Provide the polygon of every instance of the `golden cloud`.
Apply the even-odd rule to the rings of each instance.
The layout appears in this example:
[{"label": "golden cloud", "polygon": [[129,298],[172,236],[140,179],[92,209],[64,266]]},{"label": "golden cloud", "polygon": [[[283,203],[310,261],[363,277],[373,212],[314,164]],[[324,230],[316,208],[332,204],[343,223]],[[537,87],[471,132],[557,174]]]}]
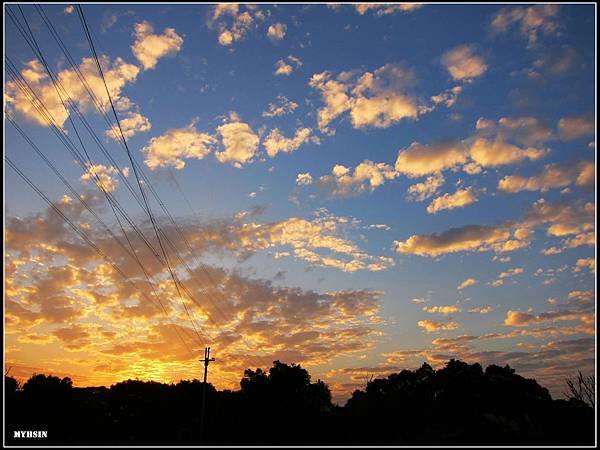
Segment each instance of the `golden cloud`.
[{"label": "golden cloud", "polygon": [[151,139],[143,149],[145,156],[145,164],[152,170],[161,167],[173,167],[179,170],[183,169],[185,165],[185,159],[202,159],[209,154],[216,141],[214,137],[206,133],[197,130],[193,121],[186,128],[171,129],[162,135]]},{"label": "golden cloud", "polygon": [[422,328],[428,333],[436,332],[453,330],[458,328],[458,324],[452,321],[446,322],[442,322],[427,320],[422,320],[417,322],[417,325]]},{"label": "golden cloud", "polygon": [[470,188],[458,189],[454,194],[445,194],[434,199],[427,208],[427,213],[434,214],[442,210],[453,209],[463,207],[476,202],[478,199],[474,192],[474,188]]},{"label": "golden cloud", "polygon": [[252,161],[258,151],[259,137],[252,129],[249,124],[239,121],[236,115],[232,114],[229,122],[219,126],[217,130],[221,138],[224,149],[215,153],[216,158],[222,163],[229,162],[235,166],[239,167]]},{"label": "golden cloud", "polygon": [[135,41],[131,47],[133,54],[145,70],[153,69],[156,65],[159,59],[179,52],[183,43],[183,38],[177,34],[173,28],[166,28],[162,35],[153,34],[154,28],[148,21],[144,21],[135,25]]},{"label": "golden cloud", "polygon": [[393,180],[399,175],[392,167],[384,163],[375,163],[369,160],[366,160],[355,167],[353,171],[342,165],[335,165],[330,175],[323,176],[319,178],[319,185],[330,189],[332,196],[339,197],[346,197],[359,194],[368,191],[372,191],[376,188],[382,185],[388,180]]},{"label": "golden cloud", "polygon": [[388,64],[370,72],[366,72],[360,75],[356,72],[342,72],[334,79],[329,71],[312,75],[309,85],[319,91],[325,104],[317,113],[318,126],[321,131],[328,133],[333,132],[328,127],[331,122],[345,112],[349,112],[351,121],[354,128],[372,127],[381,128],[386,128],[403,119],[416,118],[424,108],[407,92],[414,81],[414,74],[409,70],[395,64]]},{"label": "golden cloud", "polygon": [[540,191],[544,192],[553,188],[560,188],[575,184],[578,186],[589,189],[595,185],[595,166],[594,162],[588,161],[581,161],[581,162],[564,165],[555,163],[545,165],[540,173],[529,177],[524,177],[516,175],[503,177],[498,184],[498,189],[504,192],[513,193],[524,191]]},{"label": "golden cloud", "polygon": [[461,45],[450,50],[443,55],[441,59],[442,63],[447,69],[454,80],[462,81],[463,80],[471,80],[482,75],[487,69],[484,59],[480,56],[476,56],[474,46],[470,45]]},{"label": "golden cloud", "polygon": [[278,128],[272,129],[263,142],[263,144],[269,156],[274,158],[279,152],[290,153],[298,149],[303,144],[310,142],[318,144],[320,139],[312,134],[312,129],[305,127],[303,128],[298,128],[295,132],[295,136],[288,138],[282,135]]}]

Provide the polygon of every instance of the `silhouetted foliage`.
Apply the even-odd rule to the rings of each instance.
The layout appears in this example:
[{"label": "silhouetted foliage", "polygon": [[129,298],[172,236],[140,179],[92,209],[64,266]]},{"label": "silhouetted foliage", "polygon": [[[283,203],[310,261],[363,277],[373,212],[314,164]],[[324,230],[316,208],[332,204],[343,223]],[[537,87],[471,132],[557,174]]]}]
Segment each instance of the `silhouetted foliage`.
[{"label": "silhouetted foliage", "polygon": [[15,378],[5,376],[7,444],[26,445],[33,443],[31,439],[13,439],[13,430],[48,430],[48,438],[35,443],[42,445],[64,444],[105,445],[192,445],[327,444],[398,445],[424,444],[441,445],[476,444],[589,445],[594,443],[594,412],[584,401],[553,400],[548,391],[534,380],[521,377],[511,368],[491,365],[484,370],[480,365],[451,360],[442,369],[435,370],[427,364],[415,370],[404,370],[384,378],[369,380],[364,389],[356,390],[343,408],[333,404],[328,386],[319,380],[313,383],[307,370],[298,365],[275,361],[269,371],[246,369],[238,391],[216,391],[211,384],[207,384],[206,427],[204,438],[199,435],[199,426],[203,383],[197,380],[166,384],[149,381],[129,380],[106,387],[74,388],[70,379],[36,374],[20,387]]},{"label": "silhouetted foliage", "polygon": [[582,402],[594,408],[595,408],[595,375],[583,375],[579,370],[577,377],[572,378],[568,378],[565,380],[569,391],[566,393],[566,397],[575,402]]}]

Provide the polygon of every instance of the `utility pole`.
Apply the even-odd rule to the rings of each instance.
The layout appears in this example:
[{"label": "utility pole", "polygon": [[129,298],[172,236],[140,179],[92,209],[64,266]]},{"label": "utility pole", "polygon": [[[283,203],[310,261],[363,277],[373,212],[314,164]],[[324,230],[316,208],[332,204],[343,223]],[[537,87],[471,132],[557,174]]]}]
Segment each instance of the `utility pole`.
[{"label": "utility pole", "polygon": [[206,406],[206,400],[207,380],[208,366],[210,362],[214,362],[216,358],[210,358],[210,347],[206,347],[205,352],[204,359],[199,361],[204,362],[204,374],[203,383],[202,400],[202,404],[200,420],[200,436],[202,441],[204,441],[204,426]]}]

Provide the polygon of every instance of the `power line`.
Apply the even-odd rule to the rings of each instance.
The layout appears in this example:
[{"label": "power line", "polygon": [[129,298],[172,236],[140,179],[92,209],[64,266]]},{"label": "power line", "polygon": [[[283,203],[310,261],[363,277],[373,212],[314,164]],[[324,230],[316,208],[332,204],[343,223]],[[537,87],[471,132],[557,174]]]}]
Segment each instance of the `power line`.
[{"label": "power line", "polygon": [[[66,179],[55,166],[43,153],[39,148],[21,128],[16,123],[10,116],[6,117],[9,121],[46,164],[64,184],[68,188],[71,193],[101,225],[126,253],[136,261],[141,268],[152,291],[162,310],[170,321],[175,325],[168,313],[159,296],[149,274],[135,253],[132,253],[119,239],[91,207],[85,199]],[[180,336],[176,327],[175,330],[186,347],[187,345]],[[142,296],[148,297],[142,290]]]},{"label": "power line", "polygon": [[[71,66],[84,86],[96,108],[107,123],[110,129],[115,129],[112,123],[87,82],[86,83],[85,77],[78,68],[60,36],[43,10],[41,6],[36,5],[36,9],[57,43],[65,55]],[[195,256],[190,244],[185,235],[168,210],[166,206],[161,200],[144,171],[142,167],[138,167],[137,163],[134,159],[133,161],[146,185],[170,221],[174,226],[177,233],[184,242],[190,255],[196,264],[200,269],[205,278],[213,287],[217,286],[204,264],[198,262]],[[224,296],[221,296],[222,305],[229,311],[229,318],[224,314],[219,305],[213,298],[211,294],[208,295],[209,300],[225,321],[229,321],[233,314],[232,310]],[[189,267],[183,258],[179,256],[177,248],[171,241],[166,234],[162,233],[163,237],[170,248],[174,251],[179,263],[183,265],[189,274],[191,279],[195,279]],[[175,178],[174,181],[191,210],[193,211],[190,204]],[[127,180],[124,181],[142,208],[143,208],[139,199],[133,192]],[[77,110],[76,105],[72,105],[80,117],[83,122],[86,119]],[[128,151],[124,144],[124,140],[119,140],[119,143]],[[91,29],[88,29],[86,35],[91,34]],[[208,318],[212,321],[210,314]],[[219,290],[214,291],[219,294]],[[110,154],[106,155],[110,158]]]},{"label": "power line", "polygon": [[[19,22],[19,21],[9,8],[9,16],[23,37],[38,57],[40,61],[49,75],[59,98],[67,114],[69,121],[74,129],[80,143],[89,162],[91,169],[92,165],[91,160],[87,152],[75,125],[72,120],[68,109],[60,92],[59,87],[62,88],[70,104],[75,110],[86,127],[91,134],[96,137],[96,142],[101,144],[95,133],[87,123],[87,122],[74,103],[70,99],[69,95],[60,83],[57,77],[53,74],[42,53],[29,26],[26,18],[21,8],[19,7],[21,14],[29,32],[29,37],[23,27]],[[192,324],[197,335],[201,339],[195,323],[195,320],[184,302],[179,289],[180,284],[184,288],[186,287],[178,279],[174,279],[181,302]],[[23,80],[31,92],[43,107],[43,104],[36,95],[27,82],[27,80]],[[123,178],[121,168],[111,159],[111,161],[119,174]],[[159,237],[159,243],[166,262],[169,262]],[[74,146],[73,145],[73,150],[75,150],[77,159],[81,160],[83,159]],[[188,295],[194,302],[197,302],[188,290],[184,289]],[[121,227],[126,239],[130,244],[130,241],[124,229]],[[135,198],[139,201],[139,200],[129,185],[128,186]],[[169,264],[167,266],[173,278],[173,273]],[[86,171],[86,163],[82,162],[82,166]],[[54,122],[54,132],[58,128]],[[121,226],[120,220],[116,214],[116,218]],[[136,250],[131,246],[133,254]],[[156,257],[157,256],[156,251],[152,250]],[[44,107],[45,113],[48,113],[47,109]],[[145,238],[143,240],[149,245]],[[103,80],[106,88],[106,83],[104,79]],[[100,148],[104,150],[102,144]],[[18,73],[15,67],[15,73]],[[113,207],[112,201],[110,206]],[[106,193],[104,189],[101,190]],[[60,128],[59,131],[63,132]],[[132,226],[134,225],[130,222]],[[98,62],[97,57],[96,60]]]},{"label": "power line", "polygon": [[[34,190],[36,194],[46,202],[85,242],[89,246],[97,253],[123,278],[125,282],[131,285],[136,291],[140,291],[137,288],[120,268],[112,261],[110,257],[89,238],[86,233],[74,224],[33,182],[30,178],[21,171],[18,167],[9,157],[5,156],[5,160],[12,169]],[[185,341],[182,339],[177,330],[177,326],[175,326],[175,330],[186,347],[191,356],[194,357],[193,353]],[[142,294],[151,301],[149,297],[142,291]]]}]

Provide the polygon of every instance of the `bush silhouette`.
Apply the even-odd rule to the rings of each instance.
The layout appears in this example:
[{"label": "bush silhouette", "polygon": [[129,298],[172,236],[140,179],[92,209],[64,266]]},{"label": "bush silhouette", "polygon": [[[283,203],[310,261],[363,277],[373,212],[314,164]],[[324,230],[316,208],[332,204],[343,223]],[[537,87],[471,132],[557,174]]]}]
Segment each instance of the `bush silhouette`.
[{"label": "bush silhouette", "polygon": [[534,380],[521,377],[509,366],[490,365],[484,370],[480,365],[451,360],[437,371],[426,363],[416,370],[407,370],[369,381],[364,388],[356,390],[343,407],[332,404],[329,387],[320,380],[313,382],[307,370],[298,365],[275,361],[269,371],[246,369],[238,391],[217,391],[211,384],[207,384],[205,435],[200,437],[199,426],[204,384],[197,380],[166,384],[149,381],[129,380],[106,387],[74,388],[70,379],[44,375],[34,375],[20,388],[16,379],[5,376],[7,444],[26,445],[32,441],[12,438],[13,430],[48,430],[48,436],[41,445],[152,445],[250,445],[307,444],[418,445],[591,445],[594,441],[594,410],[582,401],[553,400],[548,391]]}]

